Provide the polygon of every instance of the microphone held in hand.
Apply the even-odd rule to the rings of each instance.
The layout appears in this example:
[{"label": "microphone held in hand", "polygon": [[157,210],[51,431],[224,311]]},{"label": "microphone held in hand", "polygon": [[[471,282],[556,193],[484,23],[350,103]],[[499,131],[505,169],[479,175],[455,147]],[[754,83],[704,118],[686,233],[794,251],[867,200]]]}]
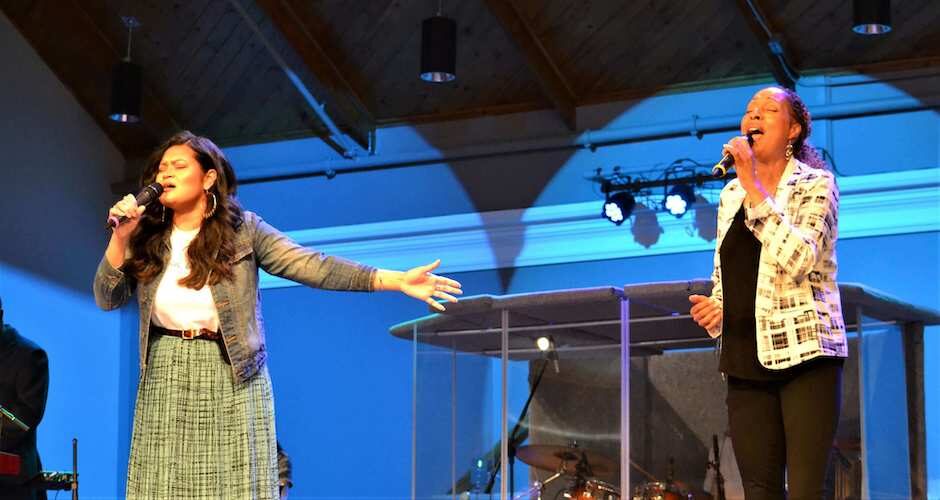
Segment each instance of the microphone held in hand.
[{"label": "microphone held in hand", "polygon": [[[712,170],[712,176],[716,178],[721,178],[727,175],[728,170],[733,166],[735,161],[730,152],[726,152],[718,163],[716,163]],[[749,145],[753,146],[753,135],[761,132],[759,129],[753,128],[747,131],[746,136]]]},{"label": "microphone held in hand", "polygon": [[[137,202],[138,206],[145,206],[159,198],[165,188],[160,183],[153,183],[146,186],[139,191],[135,197]],[[106,226],[106,228],[115,228],[129,219],[127,216],[123,216],[117,217],[112,215],[108,219]]]}]

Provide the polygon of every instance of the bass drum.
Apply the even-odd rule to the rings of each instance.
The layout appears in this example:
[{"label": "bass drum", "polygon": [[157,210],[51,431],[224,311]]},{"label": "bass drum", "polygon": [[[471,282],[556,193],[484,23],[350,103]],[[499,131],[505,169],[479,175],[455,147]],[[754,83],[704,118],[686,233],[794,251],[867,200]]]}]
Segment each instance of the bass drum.
[{"label": "bass drum", "polygon": [[619,488],[609,483],[595,479],[591,479],[586,481],[583,486],[563,496],[566,498],[570,498],[574,500],[620,500],[621,497]]},{"label": "bass drum", "polygon": [[693,495],[683,491],[673,484],[668,484],[664,482],[648,482],[635,488],[632,500],[693,500]]}]

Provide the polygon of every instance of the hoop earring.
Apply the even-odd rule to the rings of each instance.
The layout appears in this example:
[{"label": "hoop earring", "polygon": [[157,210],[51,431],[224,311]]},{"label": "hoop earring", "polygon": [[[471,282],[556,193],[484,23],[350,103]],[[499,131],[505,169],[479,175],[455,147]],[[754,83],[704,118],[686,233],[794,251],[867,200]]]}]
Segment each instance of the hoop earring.
[{"label": "hoop earring", "polygon": [[206,195],[211,196],[212,200],[212,208],[204,215],[204,219],[208,219],[212,217],[215,213],[217,209],[217,198],[215,194],[210,191],[206,190]]},{"label": "hoop earring", "polygon": [[788,143],[785,150],[785,157],[788,162],[792,157],[793,155],[793,145],[792,143]]}]

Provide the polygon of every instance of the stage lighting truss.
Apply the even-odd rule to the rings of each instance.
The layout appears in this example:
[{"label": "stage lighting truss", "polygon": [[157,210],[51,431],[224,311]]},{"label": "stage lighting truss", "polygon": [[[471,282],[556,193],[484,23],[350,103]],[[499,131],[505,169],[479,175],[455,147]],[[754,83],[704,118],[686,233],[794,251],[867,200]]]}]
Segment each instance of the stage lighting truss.
[{"label": "stage lighting truss", "polygon": [[711,176],[709,165],[684,158],[673,162],[663,169],[625,174],[620,167],[614,167],[610,173],[605,173],[599,168],[586,178],[600,185],[601,192],[604,196],[604,203],[600,215],[618,226],[631,217],[636,207],[641,206],[657,211],[666,211],[679,219],[704,200],[695,193],[719,190],[729,181],[735,177],[733,172],[721,179]]}]

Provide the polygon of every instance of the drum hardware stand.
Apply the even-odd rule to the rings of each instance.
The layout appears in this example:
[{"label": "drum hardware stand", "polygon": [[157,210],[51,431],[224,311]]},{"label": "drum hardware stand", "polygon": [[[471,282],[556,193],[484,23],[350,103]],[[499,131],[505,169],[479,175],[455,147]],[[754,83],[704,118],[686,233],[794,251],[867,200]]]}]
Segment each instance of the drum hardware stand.
[{"label": "drum hardware stand", "polygon": [[[517,421],[509,435],[508,442],[508,451],[510,496],[514,488],[514,466],[516,451],[516,441],[517,435],[527,414],[531,402],[543,376],[549,360],[545,358],[534,381],[530,390],[529,395],[521,411]],[[486,494],[491,494],[493,489],[496,475],[500,470],[501,466],[500,459],[497,459],[484,492]]]},{"label": "drum hardware stand", "polygon": [[726,500],[724,485],[724,479],[720,469],[720,450],[718,446],[717,434],[713,434],[712,438],[713,444],[713,450],[714,460],[707,463],[707,467],[715,470],[716,496],[715,500]]},{"label": "drum hardware stand", "polygon": [[[71,498],[74,500],[79,500],[78,487],[78,442],[77,438],[73,438],[72,443],[72,460],[73,464],[71,477],[69,483],[69,488],[72,493]],[[11,412],[0,405],[0,432],[2,432],[3,424],[3,420],[8,420],[15,425],[24,431],[28,431],[30,427],[19,419]],[[34,489],[38,486],[30,486]],[[55,488],[58,489],[65,489],[63,488]]]},{"label": "drum hardware stand", "polygon": [[531,500],[531,492],[534,490],[537,494],[537,500],[542,500],[542,493],[544,490],[545,486],[562,476],[564,473],[564,466],[562,469],[554,474],[544,481],[540,481],[538,480],[534,482],[532,487],[527,491],[516,497],[516,499],[520,499],[526,495],[530,495]]},{"label": "drum hardware stand", "polygon": [[78,487],[78,442],[77,438],[73,438],[72,443],[72,451],[73,471],[71,483],[72,500],[79,500]]},{"label": "drum hardware stand", "polygon": [[[582,449],[579,459],[575,466],[575,476],[573,482],[576,489],[579,489],[587,484],[586,478],[593,478],[594,475],[586,454]],[[578,448],[576,440],[571,446],[576,449]]]}]

